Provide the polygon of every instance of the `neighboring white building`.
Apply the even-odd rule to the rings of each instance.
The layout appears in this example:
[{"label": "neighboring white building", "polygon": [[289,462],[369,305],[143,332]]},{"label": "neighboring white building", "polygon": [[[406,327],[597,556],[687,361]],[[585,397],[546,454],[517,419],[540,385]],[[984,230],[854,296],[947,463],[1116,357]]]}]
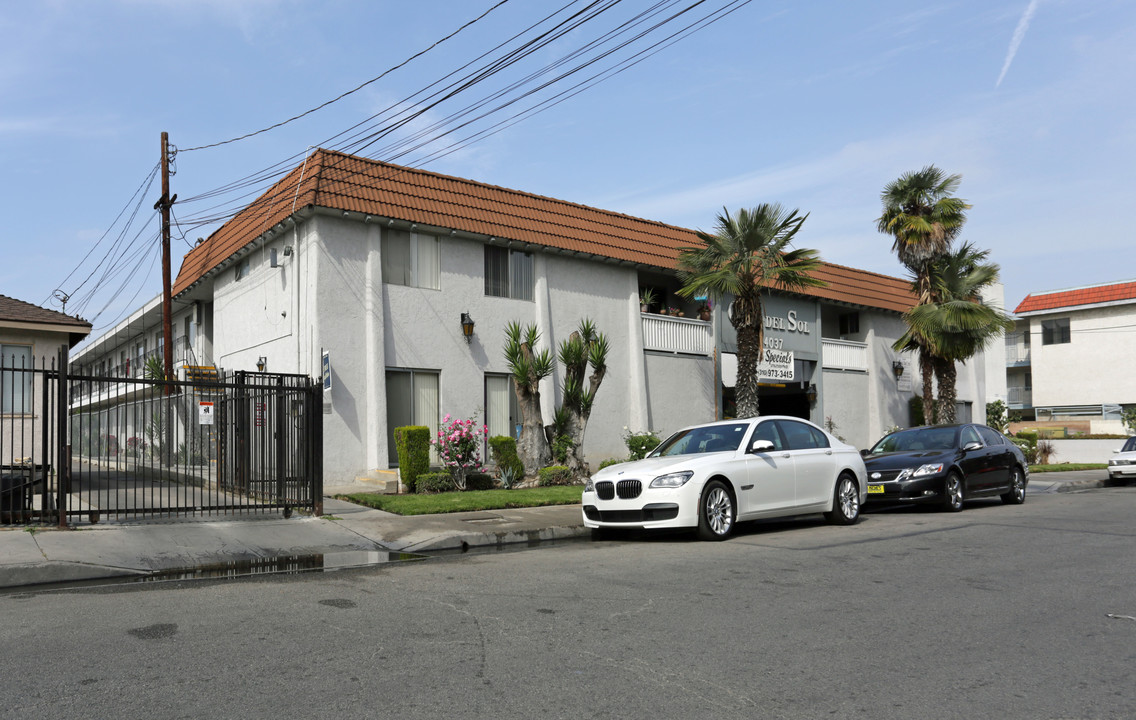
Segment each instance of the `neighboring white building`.
[{"label": "neighboring white building", "polygon": [[[519,421],[503,351],[506,323],[537,324],[545,347],[554,350],[586,316],[611,340],[607,375],[598,393],[584,443],[590,462],[625,456],[624,429],[663,432],[725,416],[731,409],[736,362],[733,330],[719,306],[706,321],[696,318],[698,302],[678,299],[676,265],[679,249],[700,243],[691,230],[481,183],[320,150],[185,256],[174,287],[175,357],[186,366],[321,375],[322,358],[329,359],[331,390],[325,394],[325,482],[331,484],[395,465],[392,428],[410,423],[437,427],[442,415],[482,417],[493,434],[512,434]],[[893,425],[907,426],[917,363],[889,349],[905,328],[900,314],[913,303],[907,280],[826,264],[817,275],[830,285],[797,294],[769,292],[766,322],[768,345],[780,352],[762,384],[761,409],[836,423],[836,432],[858,446],[867,446]],[[85,348],[76,361],[92,373],[109,368],[132,374],[159,343],[160,308],[155,301]],[[959,368],[960,419],[984,420],[985,363],[975,362]],[[640,292],[651,287],[662,305],[682,309],[684,318],[640,311]],[[546,423],[559,401],[559,372],[542,387]],[[475,322],[467,340],[461,322],[466,316]]]},{"label": "neighboring white building", "polygon": [[1119,282],[1029,294],[1016,308],[1017,328],[1006,340],[1009,406],[1020,411],[1026,419],[1061,422],[1090,421],[1092,432],[1123,432],[1120,416],[1122,410],[1136,405],[1136,378],[1128,370],[1127,361],[1136,355],[1136,281]]}]

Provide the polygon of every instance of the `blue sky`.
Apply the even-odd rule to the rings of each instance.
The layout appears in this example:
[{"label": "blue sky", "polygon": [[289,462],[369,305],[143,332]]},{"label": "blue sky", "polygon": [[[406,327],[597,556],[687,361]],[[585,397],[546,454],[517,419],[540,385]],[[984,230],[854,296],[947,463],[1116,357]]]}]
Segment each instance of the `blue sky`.
[{"label": "blue sky", "polygon": [[[880,189],[903,172],[933,164],[964,177],[958,194],[974,205],[963,237],[989,250],[1001,267],[1009,310],[1030,292],[1136,278],[1135,253],[1128,222],[1136,161],[1136,4],[1126,0],[960,0],[940,3],[751,1],[724,18],[584,92],[502,131],[427,162],[424,155],[462,135],[455,134],[393,161],[707,231],[719,210],[775,201],[810,213],[797,245],[815,248],[829,261],[901,277],[889,238],[875,231]],[[423,0],[419,2],[252,0],[47,0],[0,6],[0,157],[4,158],[1,294],[43,304],[58,287],[73,296],[68,307],[103,327],[161,290],[154,244],[156,183],[141,200],[139,214],[120,247],[138,237],[132,278],[125,269],[92,291],[104,268],[94,269],[124,225],[116,219],[157,163],[161,130],[179,150],[171,190],[179,195],[173,252],[176,266],[192,242],[216,227],[192,222],[240,204],[239,192],[208,201],[191,199],[305,152],[421,89],[558,7],[559,3],[511,0],[426,54],[318,112],[271,131],[212,149],[187,150],[249,133],[306,111],[395,67],[497,4],[498,0]],[[510,79],[553,61],[652,2],[628,0],[529,57]],[[402,132],[418,130],[504,84],[495,79],[429,111]],[[394,136],[361,152],[389,161]],[[707,0],[700,9],[724,6],[728,0]]]}]

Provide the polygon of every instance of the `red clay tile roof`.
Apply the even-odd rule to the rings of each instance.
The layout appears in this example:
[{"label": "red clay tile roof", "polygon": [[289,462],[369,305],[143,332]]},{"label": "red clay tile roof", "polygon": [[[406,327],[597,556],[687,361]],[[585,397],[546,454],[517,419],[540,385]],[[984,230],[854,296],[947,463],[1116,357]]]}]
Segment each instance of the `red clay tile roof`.
[{"label": "red clay tile roof", "polygon": [[1023,313],[1129,300],[1136,300],[1136,281],[1125,282],[1027,295],[1014,311],[1016,313]]},{"label": "red clay tile roof", "polygon": [[[674,270],[680,249],[699,245],[695,231],[509,189],[320,149],[185,256],[172,292],[178,294],[271,227],[298,210],[312,206],[359,213],[588,254]],[[818,276],[830,283],[829,287],[805,290],[806,295],[902,312],[914,304],[908,281],[840,266],[826,264]]]},{"label": "red clay tile roof", "polygon": [[0,295],[0,321],[9,321],[40,324],[63,325],[73,327],[75,332],[82,332],[89,333],[92,325],[87,321],[23,301],[5,296]]}]

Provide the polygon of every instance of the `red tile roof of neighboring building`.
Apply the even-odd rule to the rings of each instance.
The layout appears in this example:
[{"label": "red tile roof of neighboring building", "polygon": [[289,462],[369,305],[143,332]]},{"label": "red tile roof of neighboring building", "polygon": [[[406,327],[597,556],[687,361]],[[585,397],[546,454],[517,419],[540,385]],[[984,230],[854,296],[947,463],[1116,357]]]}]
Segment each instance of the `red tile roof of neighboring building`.
[{"label": "red tile roof of neighboring building", "polygon": [[1136,300],[1136,280],[1088,287],[1054,291],[1027,295],[1014,311],[1016,313],[1024,313],[1121,301]]},{"label": "red tile roof of neighboring building", "polygon": [[[185,256],[172,291],[181,293],[246,245],[299,209],[320,207],[415,223],[674,270],[680,249],[700,244],[695,231],[542,196],[320,149]],[[826,263],[817,276],[829,282],[829,287],[805,290],[804,295],[903,312],[915,302],[906,280]]]}]

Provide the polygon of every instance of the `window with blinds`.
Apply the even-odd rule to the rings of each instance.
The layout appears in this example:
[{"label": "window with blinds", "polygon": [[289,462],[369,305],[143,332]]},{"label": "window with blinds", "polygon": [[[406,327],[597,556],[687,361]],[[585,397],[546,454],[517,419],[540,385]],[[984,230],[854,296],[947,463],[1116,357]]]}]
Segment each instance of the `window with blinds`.
[{"label": "window with blinds", "polygon": [[485,294],[489,296],[528,300],[532,301],[534,280],[533,257],[531,253],[486,245],[485,250]]},{"label": "window with blinds", "polygon": [[385,230],[381,240],[381,261],[382,279],[384,283],[431,289],[440,289],[440,241],[436,236],[401,230]]}]

